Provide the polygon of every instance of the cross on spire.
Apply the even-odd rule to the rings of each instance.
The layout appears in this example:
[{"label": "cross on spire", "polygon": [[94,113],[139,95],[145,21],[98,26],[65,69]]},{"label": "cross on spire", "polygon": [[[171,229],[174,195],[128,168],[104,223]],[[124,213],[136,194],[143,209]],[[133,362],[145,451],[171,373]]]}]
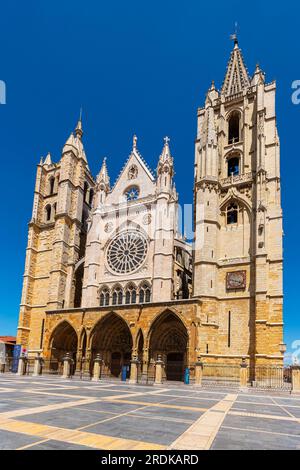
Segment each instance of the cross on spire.
[{"label": "cross on spire", "polygon": [[134,151],[137,147],[137,141],[138,139],[136,135],[134,133],[133,140],[133,149]]},{"label": "cross on spire", "polygon": [[234,45],[238,45],[238,24],[239,23],[235,22],[235,29],[234,34],[232,34],[230,35],[230,39],[234,41]]},{"label": "cross on spire", "polygon": [[165,145],[169,144],[170,140],[170,139],[167,135],[164,139]]}]

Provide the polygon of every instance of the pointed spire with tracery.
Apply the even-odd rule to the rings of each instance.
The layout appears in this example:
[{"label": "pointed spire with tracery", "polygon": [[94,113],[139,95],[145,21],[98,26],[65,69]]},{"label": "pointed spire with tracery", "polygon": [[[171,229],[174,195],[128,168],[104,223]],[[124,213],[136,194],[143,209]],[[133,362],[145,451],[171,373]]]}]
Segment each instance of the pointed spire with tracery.
[{"label": "pointed spire with tracery", "polygon": [[[65,144],[63,148],[63,153],[70,151],[74,152],[75,154],[78,158],[82,158],[86,163],[87,165],[87,159],[82,141],[83,132],[82,127],[82,109],[80,112],[80,116],[75,129],[70,135]],[[87,167],[88,169],[88,164]]]},{"label": "pointed spire with tracery", "polygon": [[170,138],[166,136],[164,139],[164,144],[162,152],[159,159],[160,163],[164,163],[166,162],[172,165],[173,165],[173,159],[171,155],[169,144],[170,140]]},{"label": "pointed spire with tracery", "polygon": [[109,179],[108,172],[106,162],[106,156],[103,161],[102,166],[99,173],[97,177],[97,184],[99,187],[99,189],[101,189],[105,191],[106,192],[108,192],[110,188],[110,177]]},{"label": "pointed spire with tracery", "polygon": [[164,144],[161,155],[160,154],[157,171],[158,176],[165,174],[166,176],[167,172],[171,177],[174,175],[174,165],[173,158],[171,154],[169,145],[170,139],[169,137],[165,137],[164,140]]},{"label": "pointed spire with tracery", "polygon": [[221,92],[225,97],[234,95],[242,91],[250,86],[250,78],[246,67],[244,61],[241,50],[238,44],[237,34],[231,35],[231,38],[234,42],[234,47],[231,53],[230,59],[228,63],[226,73]]}]

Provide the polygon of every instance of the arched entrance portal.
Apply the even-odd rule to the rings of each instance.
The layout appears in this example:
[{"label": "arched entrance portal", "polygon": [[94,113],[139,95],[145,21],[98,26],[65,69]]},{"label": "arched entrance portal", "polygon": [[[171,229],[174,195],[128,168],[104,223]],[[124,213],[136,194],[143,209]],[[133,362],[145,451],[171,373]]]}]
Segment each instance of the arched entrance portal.
[{"label": "arched entrance portal", "polygon": [[71,369],[74,372],[76,368],[76,357],[78,340],[76,332],[72,326],[68,322],[64,321],[55,328],[52,334],[50,342],[51,355],[50,368],[53,370],[57,370],[62,364],[64,356],[68,353],[70,354],[74,362]]},{"label": "arched entrance portal", "polygon": [[119,377],[123,366],[128,366],[127,376],[129,376],[132,347],[132,336],[128,326],[124,320],[114,313],[110,313],[103,318],[95,327],[92,336],[91,348],[92,352],[92,359],[99,353],[104,362],[103,367],[103,373],[115,377]]},{"label": "arched entrance portal", "polygon": [[188,336],[186,328],[180,319],[172,312],[165,312],[155,321],[151,329],[150,344],[150,361],[155,361],[160,354],[165,364],[165,379],[172,381],[183,381],[184,375],[184,369],[187,362],[187,352]]}]

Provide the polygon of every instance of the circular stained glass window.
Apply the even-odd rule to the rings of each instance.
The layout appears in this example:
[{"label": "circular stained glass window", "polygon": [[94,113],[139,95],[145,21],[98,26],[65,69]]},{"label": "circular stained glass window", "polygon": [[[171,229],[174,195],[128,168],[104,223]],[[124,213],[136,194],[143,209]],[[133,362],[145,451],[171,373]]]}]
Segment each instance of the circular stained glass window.
[{"label": "circular stained glass window", "polygon": [[147,242],[145,237],[140,233],[132,231],[127,231],[116,236],[110,243],[107,249],[107,254],[106,256],[109,267],[116,273],[121,274],[125,274],[133,272],[141,266],[145,259],[147,254]]},{"label": "circular stained glass window", "polygon": [[125,194],[127,201],[132,201],[138,199],[139,195],[139,188],[135,186],[133,186],[126,190]]}]

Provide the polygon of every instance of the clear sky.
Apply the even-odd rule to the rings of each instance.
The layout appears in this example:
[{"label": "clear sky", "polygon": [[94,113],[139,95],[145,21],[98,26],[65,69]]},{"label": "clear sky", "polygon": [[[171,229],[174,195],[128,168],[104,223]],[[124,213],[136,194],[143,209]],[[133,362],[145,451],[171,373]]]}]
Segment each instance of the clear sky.
[{"label": "clear sky", "polygon": [[98,172],[103,156],[107,156],[110,175],[113,181],[130,152],[133,133],[137,133],[139,150],[151,167],[155,169],[165,134],[171,138],[171,149],[175,159],[177,188],[182,203],[192,203],[194,144],[196,129],[196,108],[203,105],[206,91],[214,78],[217,88],[221,86],[232,46],[229,37],[237,20],[239,27],[239,41],[250,74],[258,61],[266,73],[267,81],[277,80],[277,102],[278,124],[281,141],[282,186],[284,218],[284,256],[285,260],[284,293],[285,339],[291,351],[291,342],[300,338],[299,305],[300,228],[297,189],[300,185],[298,165],[299,156],[300,106],[292,105],[292,81],[300,80],[299,59],[299,28],[300,2],[276,2],[252,0],[251,4],[238,1],[200,2],[196,0],[129,1],[29,0],[22,2],[11,0],[1,4],[0,54],[0,80],[5,81],[7,89],[7,105],[0,105],[1,198],[2,202],[1,232],[2,262],[0,292],[0,334],[14,334],[16,330],[27,239],[27,225],[31,214],[36,165],[49,150],[54,161],[59,161],[61,148],[75,125],[82,105],[85,147],[90,167],[94,175]]}]

